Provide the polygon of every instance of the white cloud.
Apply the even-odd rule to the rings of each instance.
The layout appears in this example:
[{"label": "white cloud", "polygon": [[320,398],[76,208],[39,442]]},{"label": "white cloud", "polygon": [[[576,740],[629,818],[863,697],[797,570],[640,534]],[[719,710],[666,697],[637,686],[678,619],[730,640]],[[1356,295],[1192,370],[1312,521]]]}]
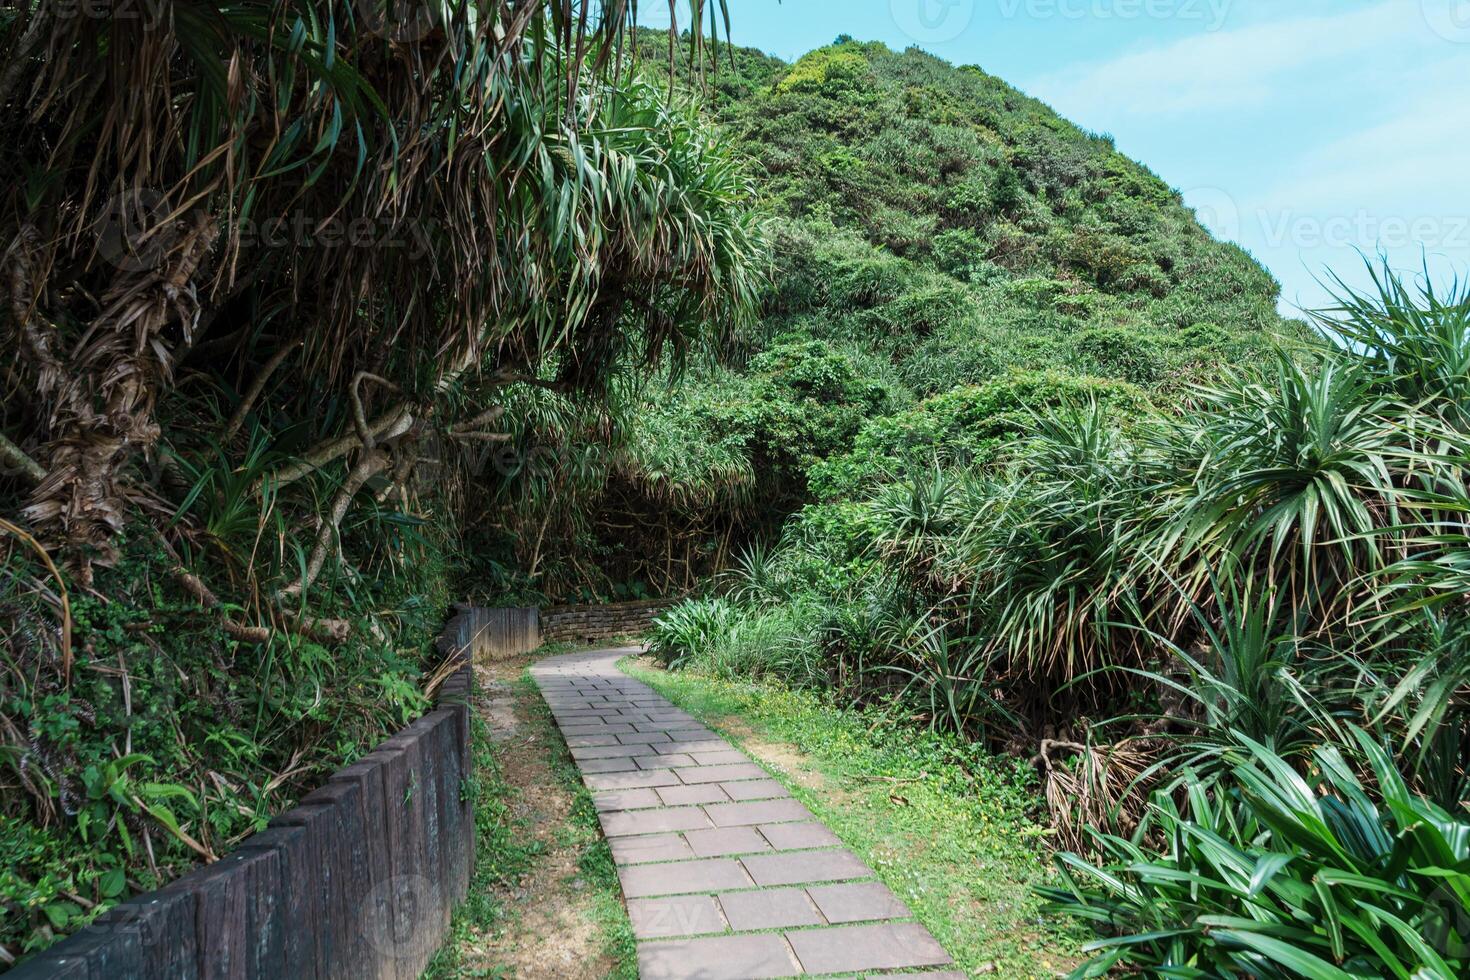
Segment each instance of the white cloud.
[{"label": "white cloud", "polygon": [[1391,39],[1412,36],[1426,45],[1433,38],[1418,11],[1418,0],[1386,0],[1378,5],[1345,13],[1266,21],[1230,30],[1199,33],[1165,45],[1130,53],[1106,62],[1081,66],[1043,77],[1029,87],[1033,93],[1067,113],[1085,118],[1098,114],[1164,115],[1247,108],[1270,102],[1279,93],[1283,76],[1296,74],[1318,62],[1352,57],[1382,46]]},{"label": "white cloud", "polygon": [[[1292,173],[1269,193],[1268,207],[1318,210],[1341,208],[1343,202],[1377,201],[1401,209],[1409,202],[1422,198],[1437,202],[1441,210],[1453,200],[1463,213],[1470,211],[1470,198],[1447,192],[1466,186],[1470,165],[1465,152],[1465,134],[1470,131],[1470,103],[1458,88],[1459,82],[1435,81],[1447,72],[1425,72],[1424,83],[1407,86],[1424,94],[1416,101],[1396,106],[1389,118],[1311,150],[1293,162]],[[1463,64],[1455,72],[1463,77]]]}]

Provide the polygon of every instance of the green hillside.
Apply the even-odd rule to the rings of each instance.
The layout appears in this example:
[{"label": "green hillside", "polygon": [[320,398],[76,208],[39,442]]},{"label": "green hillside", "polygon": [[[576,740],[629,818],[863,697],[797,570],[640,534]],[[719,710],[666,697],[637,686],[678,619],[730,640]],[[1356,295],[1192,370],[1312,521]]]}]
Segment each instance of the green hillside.
[{"label": "green hillside", "polygon": [[[758,323],[719,364],[657,383],[625,403],[613,448],[589,460],[583,430],[558,422],[528,429],[524,442],[584,462],[576,478],[548,470],[508,489],[521,512],[506,543],[541,574],[523,587],[559,596],[678,591],[690,587],[751,541],[776,535],[785,517],[810,502],[850,498],[910,467],[957,456],[989,455],[1024,425],[1027,410],[1066,401],[1099,399],[1136,407],[1214,374],[1221,364],[1253,361],[1276,338],[1300,328],[1277,316],[1278,284],[1242,250],[1211,238],[1171,188],[1140,164],[979,68],[952,66],[923,52],[841,40],[790,65],[750,49],[727,50],[703,88],[712,110],[748,158],[758,200],[767,214],[772,268]],[[656,72],[667,62],[667,37],[644,34],[641,55]]]}]

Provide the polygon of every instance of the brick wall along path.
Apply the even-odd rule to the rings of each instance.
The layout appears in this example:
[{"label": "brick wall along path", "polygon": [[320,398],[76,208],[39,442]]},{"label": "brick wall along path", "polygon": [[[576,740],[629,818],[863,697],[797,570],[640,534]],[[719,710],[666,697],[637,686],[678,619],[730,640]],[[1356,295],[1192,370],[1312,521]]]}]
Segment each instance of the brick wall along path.
[{"label": "brick wall along path", "polygon": [[[604,650],[542,660],[532,670],[590,790],[615,859],[637,942],[642,980],[746,980],[800,976],[887,976],[893,971],[951,966],[951,958],[872,871],[760,766],[646,686],[617,671],[616,661],[634,650]],[[910,980],[965,980],[953,969],[903,974]]]}]

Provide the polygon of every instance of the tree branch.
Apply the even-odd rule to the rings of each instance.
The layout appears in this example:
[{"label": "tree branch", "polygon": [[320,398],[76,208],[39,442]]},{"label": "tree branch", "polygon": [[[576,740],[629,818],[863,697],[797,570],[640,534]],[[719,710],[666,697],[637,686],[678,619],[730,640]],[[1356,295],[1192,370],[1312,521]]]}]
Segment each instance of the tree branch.
[{"label": "tree branch", "polygon": [[[299,462],[285,466],[261,479],[254,488],[258,494],[268,481],[279,488],[294,482],[330,464],[363,444],[358,434],[355,432],[320,444],[303,455]],[[409,431],[414,422],[408,404],[404,404],[386,413],[369,426],[376,441],[384,441],[398,437]]]},{"label": "tree branch", "polygon": [[300,595],[312,586],[320,573],[339,527],[356,494],[368,480],[387,469],[391,461],[386,453],[376,450],[365,453],[350,472],[334,499],[330,513],[324,517],[311,555],[300,579],[279,591],[278,598]]},{"label": "tree branch", "polygon": [[0,433],[0,460],[12,467],[22,476],[26,478],[33,484],[39,484],[45,479],[47,474],[45,469],[2,433]]},{"label": "tree branch", "polygon": [[278,350],[265,364],[248,389],[225,429],[221,441],[224,445],[229,445],[242,427],[246,418],[265,388],[271,376],[292,353],[303,345],[303,339],[297,339]]},{"label": "tree branch", "polygon": [[359,439],[364,449],[370,452],[377,448],[376,434],[368,424],[361,398],[360,388],[362,381],[369,380],[395,391],[400,390],[397,386],[378,375],[364,371],[358,373],[353,379],[349,387],[349,395],[353,410],[353,417]]}]

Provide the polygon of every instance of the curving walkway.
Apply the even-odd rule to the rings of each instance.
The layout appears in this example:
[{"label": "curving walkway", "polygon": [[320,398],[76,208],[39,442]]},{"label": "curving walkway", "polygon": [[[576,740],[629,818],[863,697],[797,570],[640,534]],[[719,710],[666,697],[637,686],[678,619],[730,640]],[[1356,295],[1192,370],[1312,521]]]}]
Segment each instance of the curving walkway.
[{"label": "curving walkway", "polygon": [[[615,859],[637,942],[642,980],[748,980],[796,976],[882,976],[951,965],[950,957],[873,872],[760,766],[648,687],[617,671],[616,662],[636,649],[583,652],[544,660],[531,669],[592,794]],[[902,973],[931,980],[965,980],[961,972]]]}]

